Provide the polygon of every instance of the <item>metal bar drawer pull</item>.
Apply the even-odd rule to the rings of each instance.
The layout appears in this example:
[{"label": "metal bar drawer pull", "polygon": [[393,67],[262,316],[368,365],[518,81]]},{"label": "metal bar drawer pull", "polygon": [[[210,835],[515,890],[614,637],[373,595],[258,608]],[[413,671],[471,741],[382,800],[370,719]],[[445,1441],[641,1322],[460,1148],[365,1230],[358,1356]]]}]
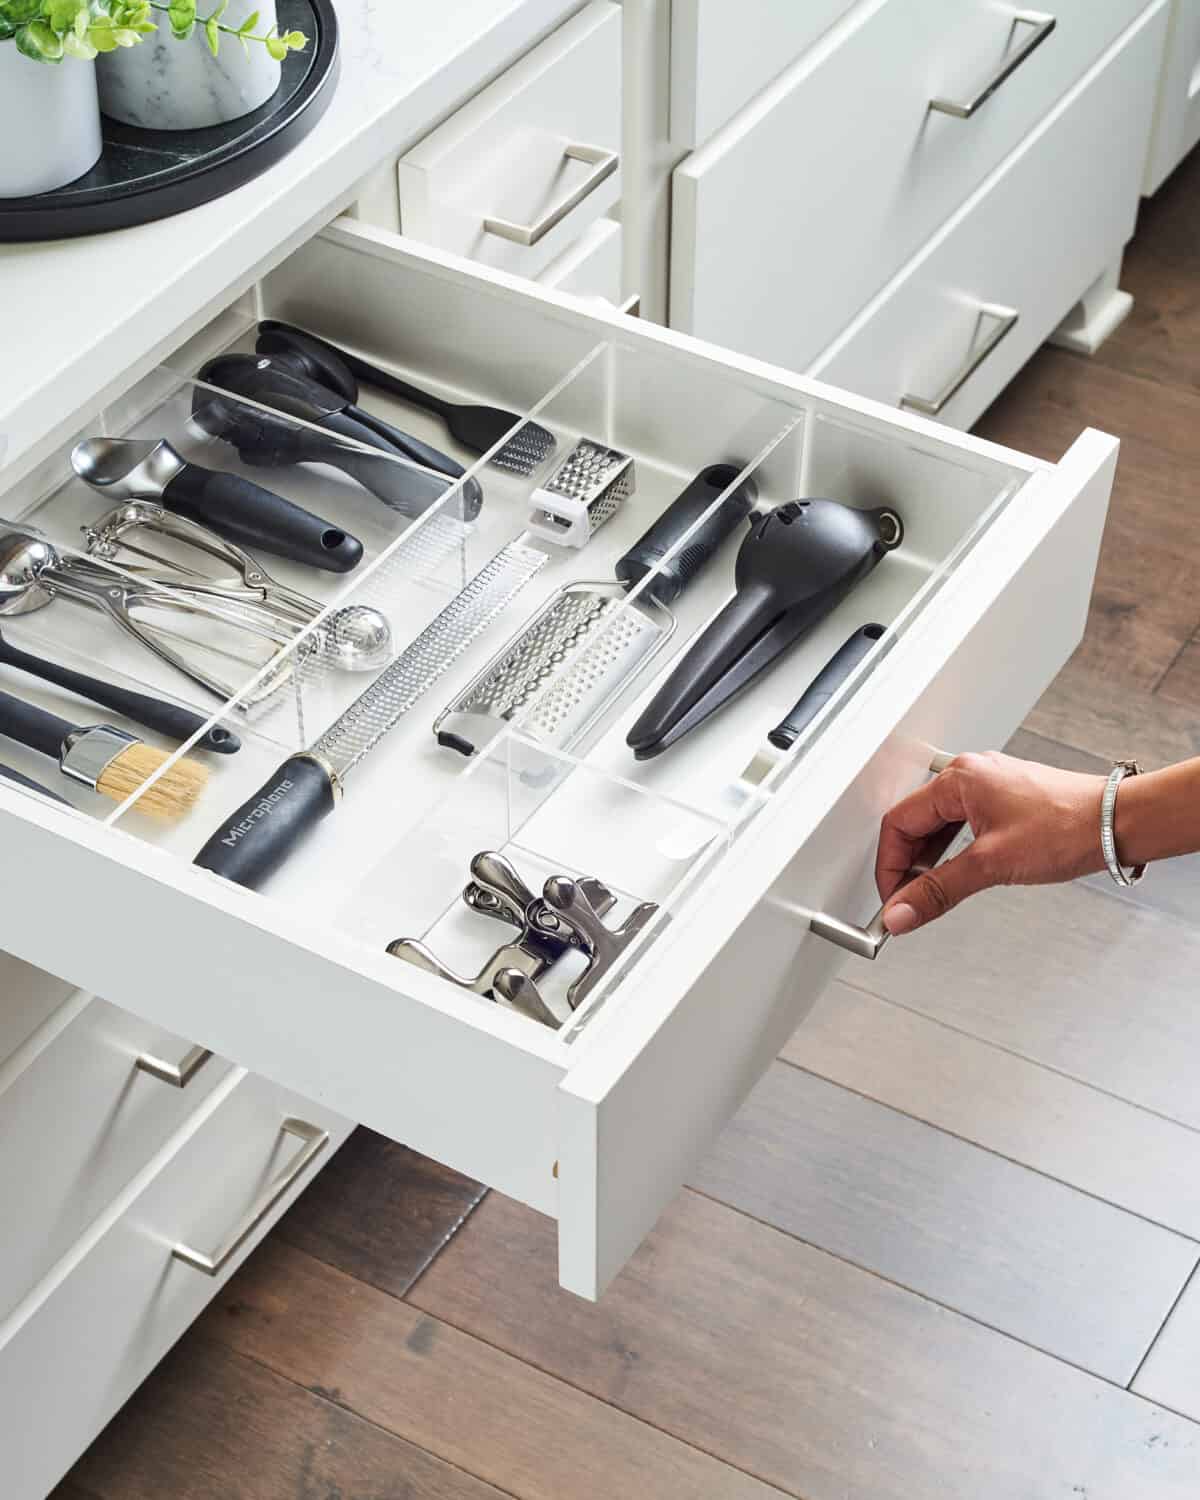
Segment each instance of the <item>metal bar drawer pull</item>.
[{"label": "metal bar drawer pull", "polygon": [[[822,913],[814,914],[809,921],[811,931],[858,956],[874,960],[888,940],[889,934],[883,924],[883,906],[863,928]],[[954,842],[962,830],[963,824],[952,824],[932,840],[923,864],[912,871],[913,876],[934,867]],[[938,752],[932,757],[929,768],[932,773],[936,774],[946,769],[954,757],[946,752]]]},{"label": "metal bar drawer pull", "polygon": [[483,220],[484,231],[524,246],[534,246],[601,184],[616,172],[620,159],[618,152],[583,144],[573,143],[566,146],[563,153],[565,159],[577,160],[591,165],[593,169],[568,195],[533,224],[526,225],[499,218],[489,217]]},{"label": "metal bar drawer pull", "polygon": [[173,1064],[147,1053],[140,1054],[135,1061],[134,1068],[179,1089],[184,1089],[212,1056],[211,1051],[195,1045],[184,1056],[178,1064]]},{"label": "metal bar drawer pull", "polygon": [[1023,11],[1013,14],[1011,36],[1021,24],[1033,28],[1020,46],[1003,57],[999,65],[968,100],[961,102],[938,97],[929,101],[929,109],[961,119],[969,119],[1052,33],[1056,26],[1056,18],[1051,15],[1033,11]]},{"label": "metal bar drawer pull", "polygon": [[222,1245],[210,1255],[181,1244],[173,1248],[171,1256],[210,1276],[216,1276],[327,1145],[329,1138],[326,1131],[299,1119],[287,1118],[281,1123],[281,1132],[295,1136],[303,1143],[302,1148],[276,1178],[266,1186],[256,1202]]},{"label": "metal bar drawer pull", "polygon": [[[1019,319],[1018,310],[998,305],[984,305],[979,311],[967,359],[938,394],[931,399],[911,394],[902,395],[899,404],[901,408],[936,417],[1016,325]],[[986,320],[994,320],[994,327],[984,339],[979,337]]]}]

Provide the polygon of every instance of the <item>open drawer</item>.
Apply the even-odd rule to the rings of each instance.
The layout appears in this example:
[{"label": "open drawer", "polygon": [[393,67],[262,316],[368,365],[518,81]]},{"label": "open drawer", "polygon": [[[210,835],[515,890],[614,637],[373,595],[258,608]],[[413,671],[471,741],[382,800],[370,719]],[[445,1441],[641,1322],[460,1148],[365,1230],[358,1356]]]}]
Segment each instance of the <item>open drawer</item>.
[{"label": "open drawer", "polygon": [[[273,575],[318,597],[326,613],[226,703],[204,696],[118,631],[64,599],[3,625],[24,646],[189,700],[242,737],[242,751],[217,763],[196,812],[166,830],[141,814],[137,797],[114,809],[63,782],[74,810],[0,783],[0,822],[12,872],[0,910],[1,947],[558,1218],[562,1284],[594,1298],[616,1273],[837,968],[841,953],[808,930],[818,910],[862,922],[874,906],[870,875],[878,816],[924,777],[932,751],[1002,744],[1081,636],[1117,450],[1114,439],[1086,432],[1055,467],[665,331],[576,306],[571,300],[349,221],[337,221],[263,282],[261,313],[306,327],[451,400],[496,402],[528,414],[558,441],[555,458],[527,477],[456,449],[436,420],[364,386],[361,405],[469,462],[465,477],[409,525],[332,467],[275,468],[265,482],[363,538],[367,558],[346,580],[270,560]],[[544,741],[539,713],[583,658],[568,652],[541,694],[468,760],[434,740],[432,721],[558,586],[612,577],[615,561],[700,468],[720,462],[736,474],[714,506],[750,479],[762,507],[814,495],[901,515],[905,540],[769,672],[661,757],[638,762],[625,744],[632,719],[731,593],[737,533],[677,601],[675,633],[567,745]],[[331,622],[362,605],[386,614],[397,647],[419,636],[499,552],[514,542],[549,558],[475,638],[456,639],[407,711],[347,775],[341,803],[260,890],[247,890],[190,863],[197,850],[244,800],[266,785],[285,758],[313,743],[373,679],[330,669]],[[558,1006],[558,1028],[389,955],[392,939],[422,939],[452,969],[469,974],[516,931],[462,905],[471,856],[502,852],[536,890],[548,875],[598,877],[617,899],[610,925],[650,902],[640,934],[575,1011]],[[633,491],[581,551],[544,545],[523,533],[531,491],[582,435],[633,456]],[[205,434],[210,388],[192,383],[194,347],[96,419],[107,431],[168,438],[192,461],[236,469],[237,455]],[[868,619],[889,631],[789,752],[749,785],[738,776],[832,650]],[[65,553],[106,504],[71,476],[65,457],[3,499],[8,520],[38,526]],[[663,564],[613,610],[598,645],[618,643]],[[250,350],[254,333],[233,319],[209,338]],[[472,480],[482,488],[483,509],[464,522]]]}]

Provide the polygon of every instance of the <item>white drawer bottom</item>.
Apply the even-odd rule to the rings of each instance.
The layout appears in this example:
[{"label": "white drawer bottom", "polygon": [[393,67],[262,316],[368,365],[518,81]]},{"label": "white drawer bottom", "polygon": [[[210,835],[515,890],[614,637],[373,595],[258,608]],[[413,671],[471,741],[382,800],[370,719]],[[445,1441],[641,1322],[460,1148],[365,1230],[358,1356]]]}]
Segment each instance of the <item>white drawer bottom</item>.
[{"label": "white drawer bottom", "polygon": [[[126,1400],[352,1128],[350,1124],[240,1070],[230,1074],[162,1152],[8,1319],[0,1323],[0,1434],[5,1500],[40,1500]],[[181,1244],[208,1254],[243,1227],[249,1230],[214,1275],[207,1274],[172,1254]],[[283,1121],[297,1115],[329,1136],[321,1151],[281,1128]]]},{"label": "white drawer bottom", "polygon": [[957,427],[969,427],[1054,329],[1084,291],[1119,257],[1134,228],[1140,177],[1147,144],[1156,66],[1168,13],[1166,0],[1158,0],[1080,85],[928,245],[811,366],[810,374],[894,405],[905,404]]}]

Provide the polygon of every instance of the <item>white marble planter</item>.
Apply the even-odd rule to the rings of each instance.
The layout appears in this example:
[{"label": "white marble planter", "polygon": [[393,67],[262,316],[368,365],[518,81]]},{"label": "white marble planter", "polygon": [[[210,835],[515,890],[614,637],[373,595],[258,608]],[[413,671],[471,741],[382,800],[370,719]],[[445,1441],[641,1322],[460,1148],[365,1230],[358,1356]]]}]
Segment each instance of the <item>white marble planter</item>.
[{"label": "white marble planter", "polygon": [[[176,41],[171,35],[164,16],[158,15],[159,30],[136,47],[118,49],[97,59],[101,109],[109,117],[138,127],[160,130],[196,129],[232,121],[260,107],[277,91],[282,69],[261,43],[249,43],[248,52],[236,38],[223,34],[218,56],[214,57],[199,29],[186,41]],[[235,26],[254,9],[260,11],[256,34],[265,34],[276,21],[274,0],[248,2],[242,7],[232,6],[223,19]]]},{"label": "white marble planter", "polygon": [[90,170],[100,157],[102,146],[95,65],[71,58],[57,64],[36,63],[18,52],[14,42],[0,42],[0,199],[40,194],[64,186]]}]

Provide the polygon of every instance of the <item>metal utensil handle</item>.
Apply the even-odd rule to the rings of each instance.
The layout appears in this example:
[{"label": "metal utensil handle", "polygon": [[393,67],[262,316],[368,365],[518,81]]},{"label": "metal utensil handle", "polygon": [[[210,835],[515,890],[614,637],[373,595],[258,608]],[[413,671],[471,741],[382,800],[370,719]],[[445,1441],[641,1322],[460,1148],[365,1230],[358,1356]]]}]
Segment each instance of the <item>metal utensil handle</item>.
[{"label": "metal utensil handle", "polygon": [[295,1118],[286,1118],[281,1125],[281,1132],[297,1137],[305,1144],[288,1165],[263,1191],[253,1206],[224,1243],[211,1256],[183,1244],[177,1245],[171,1250],[172,1258],[177,1259],[209,1276],[217,1275],[328,1144],[328,1133],[319,1127]]},{"label": "metal utensil handle", "polygon": [[901,408],[936,417],[1018,323],[1019,314],[1016,309],[995,305],[986,305],[980,308],[976,328],[984,318],[996,318],[996,325],[987,338],[970,352],[965,362],[951,377],[948,383],[935,397],[927,398],[912,394],[902,395],[899,404]]},{"label": "metal utensil handle", "polygon": [[[884,909],[882,905],[868,923],[860,927],[824,913],[813,914],[810,921],[811,931],[858,956],[875,960],[890,935],[882,922]],[[931,840],[921,867],[911,873],[921,873],[934,867],[961,832],[963,824],[950,824]],[[938,751],[932,757],[928,769],[935,775],[946,769],[954,758],[950,753]]]},{"label": "metal utensil handle", "polygon": [[593,169],[585,177],[582,182],[557,204],[532,224],[521,224],[500,218],[488,217],[483,220],[484,231],[523,246],[534,246],[600,185],[617,171],[620,159],[618,152],[584,144],[570,143],[564,149],[564,158],[578,160],[591,165]]},{"label": "metal utensil handle", "polygon": [[134,1068],[181,1090],[185,1088],[213,1055],[210,1051],[200,1046],[193,1046],[178,1063],[173,1064],[148,1053],[142,1053],[135,1060]]},{"label": "metal utensil handle", "polygon": [[1033,28],[1023,44],[1011,53],[1007,54],[974,94],[965,103],[939,97],[930,100],[928,108],[960,119],[970,119],[979,109],[1042,43],[1049,37],[1056,27],[1056,18],[1049,14],[1027,11],[1015,13],[1012,18],[1013,30],[1019,25],[1027,25]]}]

